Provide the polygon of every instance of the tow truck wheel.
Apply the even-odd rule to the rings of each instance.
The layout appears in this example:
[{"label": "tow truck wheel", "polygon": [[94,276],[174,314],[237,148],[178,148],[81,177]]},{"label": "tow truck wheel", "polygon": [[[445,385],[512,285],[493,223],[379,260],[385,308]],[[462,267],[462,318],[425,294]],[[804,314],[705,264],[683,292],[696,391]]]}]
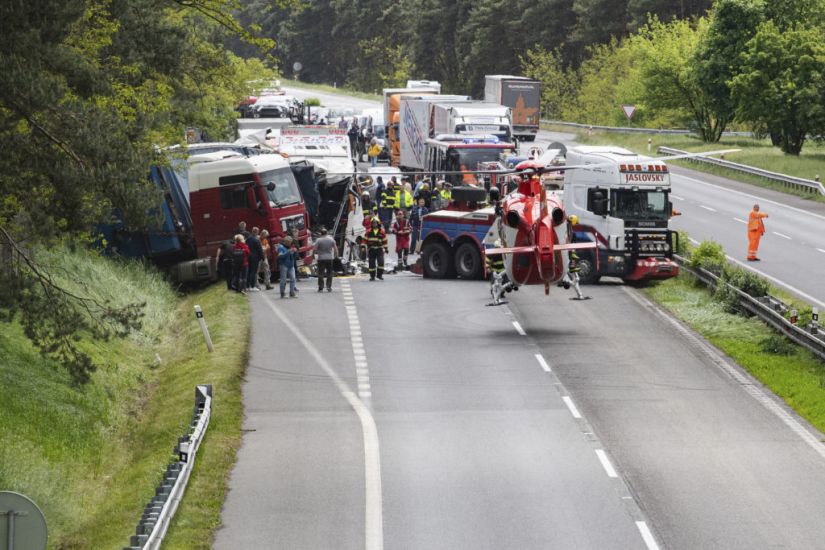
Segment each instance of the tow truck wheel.
[{"label": "tow truck wheel", "polygon": [[443,243],[432,243],[425,246],[422,255],[424,275],[429,278],[438,279],[443,279],[451,277],[455,274],[452,255],[450,247]]},{"label": "tow truck wheel", "polygon": [[579,280],[581,284],[594,284],[599,281],[600,277],[596,271],[593,259],[591,255],[583,255],[578,261],[578,265],[580,269],[579,274]]},{"label": "tow truck wheel", "polygon": [[455,252],[455,266],[457,275],[463,279],[475,279],[479,277],[481,272],[481,257],[478,249],[473,243],[462,243]]}]

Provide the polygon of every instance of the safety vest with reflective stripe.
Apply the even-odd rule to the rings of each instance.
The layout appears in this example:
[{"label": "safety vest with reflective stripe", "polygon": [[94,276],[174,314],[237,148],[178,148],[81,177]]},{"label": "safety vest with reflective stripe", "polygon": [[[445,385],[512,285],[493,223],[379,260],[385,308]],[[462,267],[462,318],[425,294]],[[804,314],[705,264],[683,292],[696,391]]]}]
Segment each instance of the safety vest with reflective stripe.
[{"label": "safety vest with reflective stripe", "polygon": [[486,255],[486,264],[488,269],[495,272],[500,272],[504,271],[505,267],[504,262],[503,255],[499,254]]},{"label": "safety vest with reflective stripe", "polygon": [[393,192],[389,191],[385,191],[381,204],[382,208],[387,208],[394,209],[397,203],[396,196],[397,192]]},{"label": "safety vest with reflective stripe", "polygon": [[386,234],[382,227],[378,229],[370,229],[365,236],[368,248],[373,249],[382,249],[388,247],[388,242]]},{"label": "safety vest with reflective stripe", "polygon": [[760,212],[755,211],[751,210],[749,218],[748,229],[749,232],[758,232],[760,235],[765,233],[764,224],[762,221],[763,218],[767,217],[767,214]]},{"label": "safety vest with reflective stripe", "polygon": [[395,194],[395,203],[397,208],[402,208],[404,209],[411,208],[413,204],[413,199],[412,194],[408,191],[404,190],[403,192],[399,190]]}]

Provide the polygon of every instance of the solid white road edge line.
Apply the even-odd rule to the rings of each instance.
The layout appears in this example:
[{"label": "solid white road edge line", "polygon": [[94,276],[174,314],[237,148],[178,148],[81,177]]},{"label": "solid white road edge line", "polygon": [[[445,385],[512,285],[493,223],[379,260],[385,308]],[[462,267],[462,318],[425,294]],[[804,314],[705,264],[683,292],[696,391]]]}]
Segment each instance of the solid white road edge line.
[{"label": "solid white road edge line", "polygon": [[604,450],[600,449],[596,449],[595,452],[600,462],[607,474],[611,478],[617,478],[618,475],[606,454]]},{"label": "solid white road edge line", "polygon": [[712,362],[739,383],[741,387],[767,409],[775,415],[818,454],[825,459],[825,445],[790,414],[736,368],[730,365],[720,354],[717,350],[704,342],[689,329],[683,326],[678,320],[664,312],[652,302],[625,287],[621,287],[627,294],[643,307],[652,309],[671,324],[679,332],[707,355]]},{"label": "solid white road edge line", "polygon": [[514,327],[519,334],[526,337],[526,333],[518,321],[513,321],[512,323]]},{"label": "solid white road edge line", "polygon": [[551,372],[551,368],[550,367],[544,358],[541,354],[535,354],[535,356],[542,369],[546,372]]},{"label": "solid white road edge line", "polygon": [[568,408],[570,412],[575,419],[581,419],[582,417],[571,398],[572,397],[566,396],[562,396],[562,399]]},{"label": "solid white road edge line", "polygon": [[699,180],[691,177],[679,174],[672,174],[673,176],[704,185],[735,194],[757,200],[758,201],[771,204],[792,210],[796,212],[806,214],[820,219],[825,220],[825,216],[813,213],[806,210],[761,197],[751,194],[731,189]]},{"label": "solid white road edge line", "polygon": [[[379,442],[375,420],[367,407],[343,381],[319,351],[306,337],[274,304],[267,295],[266,303],[279,319],[301,343],[331,380],[344,398],[356,413],[362,426],[364,446],[365,466],[365,550],[383,550],[382,487]],[[364,395],[370,395],[367,391]]]},{"label": "solid white road edge line", "polygon": [[648,549],[649,550],[659,550],[659,547],[645,521],[636,521],[636,525]]}]

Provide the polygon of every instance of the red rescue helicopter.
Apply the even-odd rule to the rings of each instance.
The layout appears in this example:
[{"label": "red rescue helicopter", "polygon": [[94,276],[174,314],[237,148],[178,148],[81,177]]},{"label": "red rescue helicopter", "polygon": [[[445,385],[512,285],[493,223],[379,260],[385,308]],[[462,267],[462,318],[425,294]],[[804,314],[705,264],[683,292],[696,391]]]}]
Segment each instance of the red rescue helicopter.
[{"label": "red rescue helicopter", "polygon": [[[497,188],[491,188],[491,200],[495,202],[497,218],[487,241],[494,240],[502,245],[484,250],[486,255],[503,255],[505,271],[510,283],[514,286],[544,284],[545,294],[549,294],[551,284],[561,281],[568,266],[566,251],[578,249],[596,248],[596,243],[570,243],[567,219],[561,199],[553,193],[548,195],[541,177],[542,173],[566,169],[562,167],[551,167],[537,160],[529,160],[519,163],[515,168],[516,175],[511,177],[518,187],[500,200]],[[494,301],[498,302],[495,290]]]}]

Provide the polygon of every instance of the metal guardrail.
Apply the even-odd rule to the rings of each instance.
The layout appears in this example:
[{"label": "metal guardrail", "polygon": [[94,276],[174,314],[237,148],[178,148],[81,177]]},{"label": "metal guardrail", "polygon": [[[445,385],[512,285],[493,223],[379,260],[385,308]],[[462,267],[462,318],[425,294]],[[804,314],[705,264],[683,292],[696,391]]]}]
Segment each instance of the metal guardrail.
[{"label": "metal guardrail", "polygon": [[[825,186],[819,181],[806,179],[773,172],[759,168],[729,161],[710,157],[694,157],[687,160],[694,162],[700,162],[714,165],[740,172],[761,177],[784,184],[788,187],[798,190],[825,195]],[[666,155],[678,155],[685,154],[688,152],[668,147],[660,146],[657,150],[659,154]]]},{"label": "metal guardrail", "polygon": [[172,518],[182,498],[193,467],[195,456],[206,432],[211,416],[212,385],[198,385],[195,389],[195,400],[193,416],[186,434],[180,437],[174,451],[179,459],[168,464],[162,480],[156,490],[156,494],[145,507],[144,512],[136,528],[136,534],[131,537],[129,546],[124,547],[124,550],[155,550],[160,548]]},{"label": "metal guardrail", "polygon": [[[675,135],[692,135],[697,133],[687,129],[661,129],[633,127],[616,127],[584,124],[552,120],[541,120],[540,123],[565,126],[579,129],[618,133],[666,134]],[[743,137],[753,137],[752,132],[723,132],[722,136]]]},{"label": "metal guardrail", "polygon": [[709,287],[715,289],[722,283],[737,294],[739,307],[758,318],[799,345],[803,346],[822,360],[825,360],[825,333],[817,322],[811,322],[806,327],[801,327],[786,319],[784,315],[790,308],[780,300],[770,295],[758,298],[753,297],[726,282],[722,281],[719,276],[705,269],[689,267],[687,259],[674,254],[674,259],[680,264],[681,268]]}]

